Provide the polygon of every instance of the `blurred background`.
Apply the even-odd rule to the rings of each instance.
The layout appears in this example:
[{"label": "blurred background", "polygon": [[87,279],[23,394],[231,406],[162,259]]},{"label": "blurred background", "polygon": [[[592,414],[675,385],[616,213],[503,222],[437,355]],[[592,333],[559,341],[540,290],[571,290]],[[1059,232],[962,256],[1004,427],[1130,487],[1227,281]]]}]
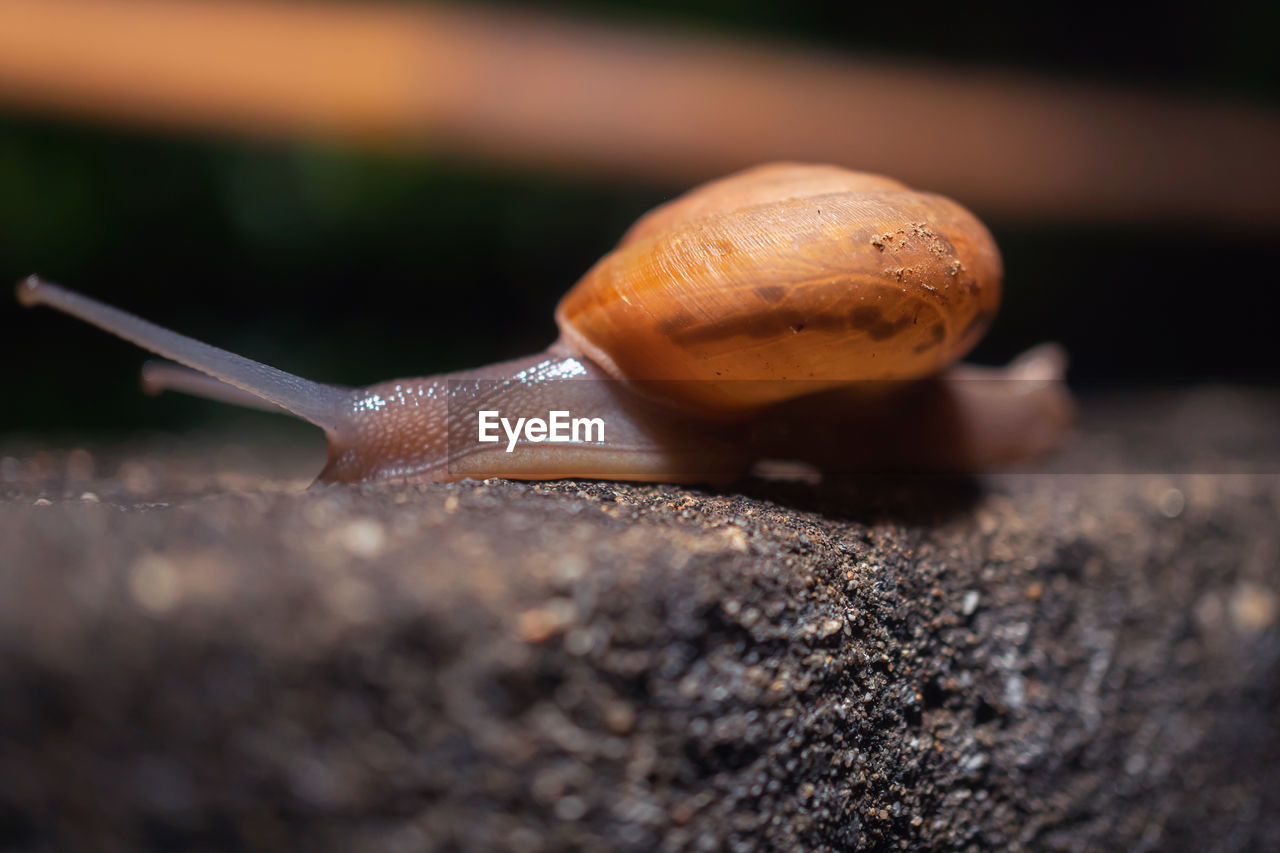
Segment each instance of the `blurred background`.
[{"label": "blurred background", "polygon": [[[1005,256],[1007,300],[973,359],[995,364],[1044,339],[1067,344],[1078,389],[1211,381],[1274,385],[1280,378],[1275,329],[1280,311],[1280,132],[1275,2],[1246,2],[1211,10],[1179,3],[1141,9],[1059,2],[1012,6],[995,15],[929,0],[895,8],[808,0],[585,0],[471,5],[100,2],[98,14],[127,16],[89,20],[84,2],[0,0],[0,281],[37,273],[212,343],[314,379],[352,385],[473,366],[536,351],[556,337],[551,313],[559,297],[645,210],[698,182],[764,159],[822,159],[899,178],[955,197],[989,223]],[[50,310],[26,311],[0,298],[0,432],[46,436],[189,427],[263,416],[173,395],[147,398],[137,390],[141,351]],[[142,27],[167,6],[224,10],[217,23],[195,22],[211,41],[182,42],[183,20]],[[244,31],[264,41],[242,58],[228,48]],[[138,60],[135,76],[110,71]]]}]

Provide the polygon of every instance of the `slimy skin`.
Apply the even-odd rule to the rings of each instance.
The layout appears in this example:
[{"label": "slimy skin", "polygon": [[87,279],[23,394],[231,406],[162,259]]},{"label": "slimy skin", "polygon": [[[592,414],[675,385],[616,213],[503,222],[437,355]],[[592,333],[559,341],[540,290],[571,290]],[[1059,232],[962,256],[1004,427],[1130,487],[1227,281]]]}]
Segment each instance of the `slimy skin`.
[{"label": "slimy skin", "polygon": [[[530,480],[572,477],[670,482],[727,480],[743,472],[750,461],[750,449],[733,440],[742,431],[734,425],[690,417],[638,395],[588,361],[555,347],[541,354],[470,371],[382,383],[352,394],[342,425],[330,437],[329,461],[319,478],[323,481],[432,480],[481,479],[493,476]],[[567,412],[578,418],[600,418],[604,441],[572,443],[518,441],[509,452],[508,435],[493,443],[478,442],[478,411],[496,411],[513,423],[520,418],[546,418],[551,411]]]},{"label": "slimy skin", "polygon": [[[761,459],[800,461],[830,473],[915,472],[969,473],[1040,458],[1057,449],[1074,421],[1074,405],[1062,381],[1065,355],[1056,345],[1040,345],[1001,368],[960,364],[921,382],[871,383],[779,404],[747,421],[711,421],[677,414],[636,395],[586,361],[551,352],[486,368],[483,376],[468,371],[443,377],[389,381],[351,394],[352,430],[331,433],[329,461],[317,480],[323,482],[436,481],[496,476],[533,480],[571,477],[659,482],[732,482]],[[607,442],[579,445],[518,443],[511,454],[505,453],[506,435],[498,445],[475,443],[475,413],[483,405],[509,405],[516,381],[533,413],[557,409],[604,417]],[[233,404],[284,411],[202,373],[165,363],[151,362],[144,366],[144,386],[151,394],[171,389]],[[454,427],[455,447],[445,438],[450,396],[459,418]],[[569,374],[581,377],[575,386],[564,381]]]}]

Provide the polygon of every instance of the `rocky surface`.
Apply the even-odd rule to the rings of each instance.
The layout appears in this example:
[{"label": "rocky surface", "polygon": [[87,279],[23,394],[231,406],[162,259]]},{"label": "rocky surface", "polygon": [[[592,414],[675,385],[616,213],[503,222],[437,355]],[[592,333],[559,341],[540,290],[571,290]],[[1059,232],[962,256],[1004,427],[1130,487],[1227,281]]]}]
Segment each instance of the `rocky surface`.
[{"label": "rocky surface", "polygon": [[1047,470],[980,480],[748,481],[731,490],[581,482],[305,488],[318,449],[284,450],[257,436],[151,439],[82,448],[10,440],[0,454],[0,845],[7,849],[672,850],[1027,849],[1031,850],[1280,850],[1280,452],[1274,438],[1276,396],[1205,392],[1093,406],[1080,439]]}]

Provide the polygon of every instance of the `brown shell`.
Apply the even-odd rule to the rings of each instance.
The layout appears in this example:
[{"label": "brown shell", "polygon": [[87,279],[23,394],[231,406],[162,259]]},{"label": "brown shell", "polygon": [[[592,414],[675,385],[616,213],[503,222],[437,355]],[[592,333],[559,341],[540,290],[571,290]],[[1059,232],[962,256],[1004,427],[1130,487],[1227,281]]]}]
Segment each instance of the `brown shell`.
[{"label": "brown shell", "polygon": [[620,247],[669,229],[680,223],[729,210],[791,198],[804,197],[842,191],[905,191],[909,188],[894,179],[869,173],[856,172],[837,166],[815,164],[771,163],[750,168],[703,184],[651,210],[635,222],[618,243]]},{"label": "brown shell", "polygon": [[960,358],[974,345],[998,309],[1002,263],[991,235],[971,213],[945,197],[911,190],[890,179],[824,166],[780,164],[749,170],[699,188],[646,214],[561,300],[556,315],[563,339],[617,377],[650,384],[654,392],[688,407],[709,410],[748,409],[851,382],[923,378]]}]

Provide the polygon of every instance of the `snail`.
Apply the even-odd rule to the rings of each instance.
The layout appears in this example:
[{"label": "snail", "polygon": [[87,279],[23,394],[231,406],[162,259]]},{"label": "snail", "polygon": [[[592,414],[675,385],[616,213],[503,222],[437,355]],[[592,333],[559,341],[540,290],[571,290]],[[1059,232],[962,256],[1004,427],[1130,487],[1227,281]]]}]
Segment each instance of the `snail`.
[{"label": "snail", "polygon": [[994,318],[1002,286],[1002,262],[991,234],[971,213],[949,198],[909,189],[899,181],[831,166],[780,163],[757,167],[705,184],[648,212],[568,291],[555,310],[560,337],[543,353],[472,370],[351,389],[312,382],[191,339],[33,276],[17,286],[21,303],[53,306],[175,362],[144,370],[144,383],[241,403],[278,407],[325,430],[329,458],[319,482],[575,477],[685,482],[732,480],[760,459],[794,459],[828,469],[906,468],[969,471],[1040,455],[1060,442],[1071,416],[1060,350],[1051,344],[1035,348],[1002,370],[957,364]]}]

